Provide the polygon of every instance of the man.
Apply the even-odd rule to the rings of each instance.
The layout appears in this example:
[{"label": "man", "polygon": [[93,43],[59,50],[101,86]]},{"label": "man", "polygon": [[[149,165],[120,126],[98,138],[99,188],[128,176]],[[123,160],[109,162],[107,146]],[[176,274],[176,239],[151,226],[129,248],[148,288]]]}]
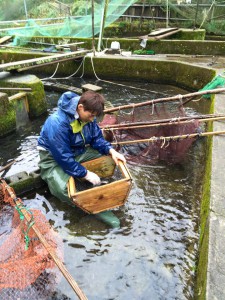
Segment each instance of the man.
[{"label": "man", "polygon": [[66,92],[60,98],[58,102],[58,109],[55,113],[48,117],[41,131],[38,141],[38,146],[40,157],[39,165],[42,179],[46,181],[51,193],[58,198],[63,201],[71,202],[68,196],[67,185],[70,176],[77,178],[81,178],[90,182],[94,185],[100,184],[100,179],[97,174],[89,171],[79,163],[96,158],[102,155],[111,155],[117,165],[119,160],[126,161],[124,156],[112,148],[111,144],[105,140],[95,118],[103,114],[104,106],[104,97],[100,94],[90,91],[86,91],[81,97],[72,92]]}]

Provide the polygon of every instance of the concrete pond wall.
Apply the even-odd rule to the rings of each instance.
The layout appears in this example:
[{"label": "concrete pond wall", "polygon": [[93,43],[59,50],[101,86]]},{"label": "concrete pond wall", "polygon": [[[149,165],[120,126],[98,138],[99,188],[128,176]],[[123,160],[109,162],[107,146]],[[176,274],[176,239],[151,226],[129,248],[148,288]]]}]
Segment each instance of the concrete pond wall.
[{"label": "concrete pond wall", "polygon": [[[27,115],[28,114],[31,119],[39,116],[47,111],[47,106],[44,89],[43,85],[40,79],[34,75],[12,74],[8,72],[2,72],[0,75],[0,84],[1,88],[6,88],[5,92],[0,92],[0,138],[10,133],[15,130],[18,124],[24,125],[23,124]],[[28,92],[23,92],[23,88],[29,88],[32,90]],[[21,91],[15,92],[14,88],[21,88]],[[25,110],[25,113],[22,112]]]},{"label": "concrete pond wall", "polygon": [[[199,254],[196,272],[196,278],[195,299],[225,299],[225,292],[223,287],[224,277],[223,267],[224,237],[224,233],[225,187],[224,182],[225,176],[223,171],[224,157],[222,151],[225,147],[225,141],[223,136],[215,136],[207,139],[208,143],[207,150],[207,158],[205,171],[201,207],[201,219],[199,249]],[[127,58],[119,56],[109,57],[95,57],[87,56],[84,63],[85,77],[95,77],[96,73],[101,79],[122,80],[143,80],[152,82],[165,83],[183,87],[195,91],[201,88],[213,79],[217,73],[215,69],[186,63],[177,61],[169,61],[165,59],[153,60],[150,58]],[[2,61],[6,62],[36,57],[44,54],[7,52],[3,50],[0,53],[0,57]],[[79,59],[71,62],[64,62],[60,64],[57,75],[70,75],[77,69],[81,62]],[[225,110],[223,95],[217,95],[211,98],[211,107],[209,113],[221,113]],[[34,70],[36,75],[43,73],[51,75],[55,70],[55,65],[43,67]],[[7,96],[0,94],[0,100],[10,107],[9,112],[13,108],[7,102]],[[225,42],[213,44],[213,52],[216,44],[221,46],[217,50],[217,54],[225,48]],[[209,129],[218,130],[222,127],[220,122],[215,122]],[[166,41],[160,41],[157,45],[164,45],[166,46]],[[43,105],[42,111],[37,111],[36,116],[45,110],[45,105]],[[203,46],[199,53],[208,47]],[[42,91],[41,83],[38,90]],[[189,41],[189,46],[194,44]],[[36,173],[34,179],[38,177]],[[171,52],[176,52],[175,49]]]}]

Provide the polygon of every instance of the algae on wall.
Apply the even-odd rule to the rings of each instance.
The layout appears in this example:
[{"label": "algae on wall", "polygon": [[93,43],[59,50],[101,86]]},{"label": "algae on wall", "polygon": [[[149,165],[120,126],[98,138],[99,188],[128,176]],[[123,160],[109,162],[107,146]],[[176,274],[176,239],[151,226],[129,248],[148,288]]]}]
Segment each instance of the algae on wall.
[{"label": "algae on wall", "polygon": [[[210,194],[211,186],[210,184],[211,180],[212,158],[212,137],[208,137],[206,144],[206,163],[204,176],[203,181],[203,192],[201,201],[200,220],[200,229],[199,248],[199,252],[197,266],[196,274],[195,297],[196,300],[205,300],[206,298],[207,275],[208,263],[208,254],[209,232],[209,222]],[[213,113],[214,102],[215,96],[211,96],[211,107],[209,113]],[[213,131],[213,124],[208,123],[207,130],[209,131]]]},{"label": "algae on wall", "polygon": [[27,98],[28,96],[29,110],[29,115],[31,118],[40,116],[42,114],[47,112],[47,105],[43,83],[35,76],[33,77],[35,77],[32,81],[28,82],[27,83],[26,87],[28,87],[32,88],[32,92],[28,93]]},{"label": "algae on wall", "polygon": [[139,81],[143,80],[151,82],[165,83],[175,85],[186,88],[196,90],[203,88],[211,79],[214,73],[212,69],[199,66],[195,66],[185,63],[175,61],[159,60],[161,61],[145,59],[140,60],[133,58],[125,59],[118,57],[113,58],[97,57],[93,58],[93,63],[94,69],[93,69],[90,56],[85,59],[85,76],[94,77],[94,72],[102,79],[112,79],[117,80],[126,79]]},{"label": "algae on wall", "polygon": [[47,103],[46,101],[44,88],[43,84],[39,78],[34,75],[12,75],[9,73],[5,72],[5,76],[0,79],[1,85],[3,87],[9,87],[9,89],[8,94],[11,95],[15,92],[12,90],[10,92],[10,88],[24,88],[24,87],[33,89],[30,91],[32,92],[27,92],[27,96],[29,108],[29,115],[31,118],[40,116],[41,115],[46,112],[47,112]]},{"label": "algae on wall", "polygon": [[0,92],[0,137],[2,137],[12,132],[16,129],[16,112],[12,102],[10,104],[7,94],[3,93]]}]

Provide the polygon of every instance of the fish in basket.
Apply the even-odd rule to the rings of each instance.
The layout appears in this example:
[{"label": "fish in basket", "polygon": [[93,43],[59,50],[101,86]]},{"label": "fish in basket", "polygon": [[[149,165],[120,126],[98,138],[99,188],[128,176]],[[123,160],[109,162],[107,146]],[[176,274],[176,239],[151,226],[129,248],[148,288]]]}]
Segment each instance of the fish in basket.
[{"label": "fish in basket", "polygon": [[[128,197],[132,184],[132,179],[129,171],[125,163],[120,160],[117,168],[111,156],[101,156],[101,157],[81,164],[89,170],[96,173],[102,180],[102,184],[98,186],[89,185],[85,190],[78,190],[77,188],[81,180],[77,181],[71,176],[68,183],[68,193],[74,204],[80,208],[87,213],[94,214],[124,205]],[[113,181],[110,180],[113,176],[116,171],[118,178],[118,172],[120,178]]]}]

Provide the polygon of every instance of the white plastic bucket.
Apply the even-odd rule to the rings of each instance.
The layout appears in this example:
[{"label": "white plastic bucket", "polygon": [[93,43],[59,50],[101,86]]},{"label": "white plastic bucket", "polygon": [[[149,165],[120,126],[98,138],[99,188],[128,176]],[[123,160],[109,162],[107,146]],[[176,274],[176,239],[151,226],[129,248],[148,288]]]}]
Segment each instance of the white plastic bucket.
[{"label": "white plastic bucket", "polygon": [[113,41],[111,44],[111,49],[115,50],[119,50],[120,48],[120,43],[116,41]]}]

